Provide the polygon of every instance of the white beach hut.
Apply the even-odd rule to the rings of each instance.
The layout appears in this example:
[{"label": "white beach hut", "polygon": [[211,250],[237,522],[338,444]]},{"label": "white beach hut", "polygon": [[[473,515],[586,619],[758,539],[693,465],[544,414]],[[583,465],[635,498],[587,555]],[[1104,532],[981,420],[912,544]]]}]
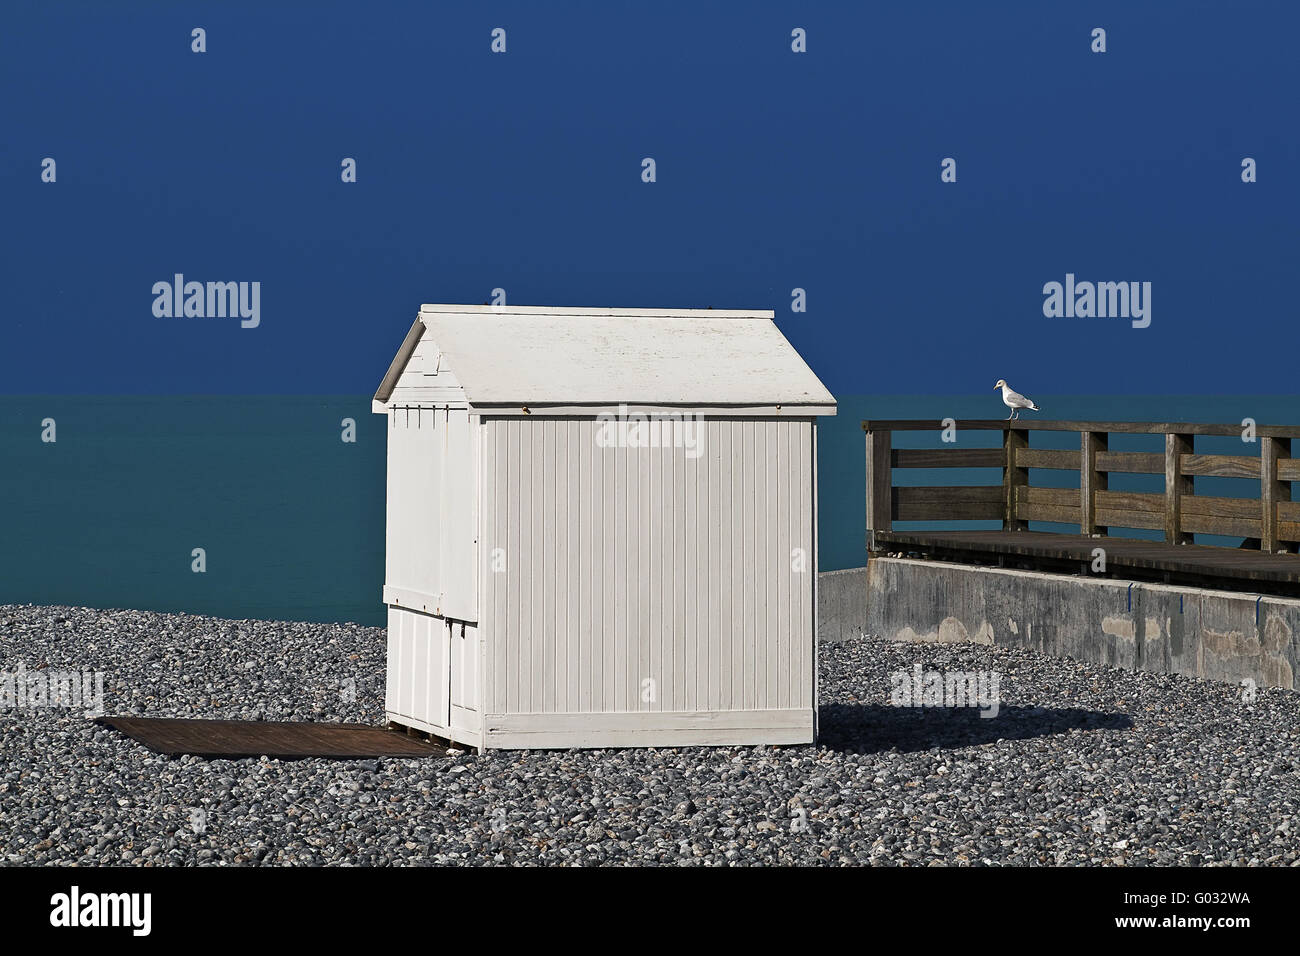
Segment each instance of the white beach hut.
[{"label": "white beach hut", "polygon": [[382,597],[388,609],[387,716],[390,722],[486,749],[808,743],[816,736],[816,416],[835,414],[835,400],[775,326],[772,312],[423,305],[374,398],[373,411],[388,416],[386,581]]}]

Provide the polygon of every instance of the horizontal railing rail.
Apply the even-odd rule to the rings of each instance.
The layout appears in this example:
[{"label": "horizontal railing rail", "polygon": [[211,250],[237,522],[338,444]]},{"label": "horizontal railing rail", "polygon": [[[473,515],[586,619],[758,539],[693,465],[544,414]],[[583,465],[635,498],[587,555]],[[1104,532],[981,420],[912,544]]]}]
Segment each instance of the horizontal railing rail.
[{"label": "horizontal railing rail", "polygon": [[[1300,541],[1300,502],[1292,502],[1291,481],[1300,481],[1300,458],[1292,458],[1292,439],[1300,437],[1300,426],[1251,426],[1258,456],[1197,453],[1194,442],[1198,436],[1244,436],[1242,425],[1217,424],[1016,420],[947,420],[869,420],[862,423],[866,441],[866,522],[868,550],[876,550],[876,533],[891,531],[893,521],[1000,521],[1004,531],[1024,531],[1032,520],[1078,525],[1082,535],[1105,536],[1113,527],[1162,531],[1168,544],[1190,544],[1195,533],[1239,537],[1269,553]],[[998,485],[894,486],[893,469],[998,468],[1002,476]],[[1001,448],[950,447],[933,449],[893,448],[893,432],[938,432],[953,435],[964,431],[998,431],[1002,437]],[[1196,477],[1241,478],[1259,481],[1258,497],[1236,498],[1196,494]],[[1111,490],[1108,478],[1113,472],[1165,476],[1163,493]],[[1164,435],[1164,452],[1110,451],[1111,434]],[[1030,431],[1078,432],[1079,450],[1029,447]],[[1078,472],[1078,488],[1042,487],[1029,484],[1030,468]]]}]

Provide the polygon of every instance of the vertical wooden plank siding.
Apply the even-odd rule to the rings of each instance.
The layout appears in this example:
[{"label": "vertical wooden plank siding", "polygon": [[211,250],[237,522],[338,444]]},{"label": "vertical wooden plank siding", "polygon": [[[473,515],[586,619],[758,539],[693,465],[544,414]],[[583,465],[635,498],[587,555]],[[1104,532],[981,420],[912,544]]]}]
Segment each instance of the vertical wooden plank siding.
[{"label": "vertical wooden plank siding", "polygon": [[[776,633],[781,625],[780,608],[783,572],[779,565],[772,563],[767,568],[765,603],[765,619],[762,625],[768,634]],[[780,683],[785,664],[777,647],[769,647],[767,651],[767,670],[766,687],[769,694],[779,694]],[[780,506],[783,484],[780,474],[768,473],[764,514],[770,517],[780,514]],[[764,458],[770,460],[778,456],[781,447],[779,430],[764,428],[765,444]],[[782,531],[775,522],[764,524],[766,537],[764,547],[781,553]]]},{"label": "vertical wooden plank siding", "polygon": [[[811,552],[809,558],[808,572],[812,580],[811,613],[811,626],[813,630],[813,655],[811,665],[812,687],[812,698],[814,702],[820,700],[819,675],[819,644],[816,637],[817,629],[816,609],[818,608],[818,580],[820,571],[818,526],[820,511],[818,460],[817,424],[814,419],[811,429],[810,482],[812,491]],[[813,711],[814,725],[814,741],[819,736],[819,708],[814,705]]]},{"label": "vertical wooden plank siding", "polygon": [[731,571],[730,687],[731,691],[730,709],[747,709],[744,698],[745,663],[744,659],[745,639],[744,618],[748,597],[746,593],[749,563],[745,548],[745,529],[744,508],[748,473],[744,450],[744,436],[746,421],[730,424],[725,431],[732,443],[731,544],[729,551]]},{"label": "vertical wooden plank siding", "polygon": [[481,467],[479,433],[465,409],[422,410],[423,415],[436,416],[441,435],[440,447],[442,460],[440,487],[439,583],[441,614],[462,621],[478,621],[480,613],[478,602],[478,481]]},{"label": "vertical wooden plank siding", "polygon": [[[664,625],[665,603],[672,598],[662,593],[651,594],[647,586],[645,611],[646,627],[646,639],[644,649],[644,664],[634,676],[640,709],[657,710],[659,701],[659,677],[663,672],[663,652],[661,635]],[[648,572],[641,580],[648,585],[654,581],[665,582],[663,574],[665,520],[662,509],[664,492],[662,470],[664,453],[653,441],[640,457],[647,464],[647,516],[651,532],[645,537]],[[646,426],[651,435],[657,431],[656,423],[650,422]],[[645,681],[653,681],[648,687]]]},{"label": "vertical wooden plank siding", "polygon": [[[453,723],[457,717],[457,711],[478,712],[480,708],[480,635],[477,626],[460,622],[452,622],[449,630],[450,642],[450,699]],[[477,730],[479,726],[474,722],[472,729]]]},{"label": "vertical wooden plank siding", "polygon": [[720,535],[722,545],[718,555],[720,559],[720,583],[719,652],[714,676],[721,675],[718,709],[739,709],[734,702],[734,675],[732,670],[734,613],[736,604],[735,583],[732,566],[735,555],[733,529],[733,519],[735,498],[734,475],[736,463],[733,458],[732,441],[736,429],[724,426],[717,429],[720,455],[719,466],[721,479],[719,509],[721,514]]},{"label": "vertical wooden plank siding", "polygon": [[[504,572],[484,571],[485,606],[506,609],[482,623],[492,663],[485,694],[495,714],[673,712],[812,708],[813,704],[814,576],[812,421],[752,418],[694,421],[700,455],[692,458],[670,424],[659,424],[659,447],[601,447],[596,440],[601,424],[593,418],[485,418],[484,554],[504,550]],[[646,679],[654,680],[654,700],[642,699]],[[795,548],[803,551],[802,572],[793,563]]]},{"label": "vertical wooden plank siding", "polygon": [[398,713],[401,705],[401,675],[405,673],[403,669],[402,646],[400,631],[400,619],[398,609],[388,605],[387,612],[387,659],[385,697],[385,708],[387,712]]},{"label": "vertical wooden plank siding", "polygon": [[[388,642],[390,661],[385,704],[387,712],[444,728],[450,726],[451,683],[449,661],[451,650],[450,632],[446,621],[428,614],[390,606],[388,614]],[[475,694],[467,688],[461,700],[467,704],[476,703]]]},{"label": "vertical wooden plank siding", "polygon": [[[501,538],[485,548],[493,552],[497,546],[503,550],[498,556],[508,578],[509,569],[513,562],[511,555],[527,549],[530,545],[522,536],[528,511],[528,503],[523,490],[512,496],[501,510],[507,515]],[[487,492],[496,481],[503,480],[511,487],[521,487],[518,468],[522,455],[522,428],[519,420],[510,420],[507,428],[484,430],[490,436],[504,433],[508,436],[505,445],[506,459],[498,464],[498,470],[487,476],[483,506],[491,499]],[[507,624],[512,633],[522,633],[526,625],[526,614],[522,602],[524,592],[522,588],[495,587],[495,583],[501,581],[499,572],[488,579],[494,583],[492,590],[504,591],[510,607]],[[507,671],[505,667],[505,647],[499,642],[491,642],[494,662],[493,674],[509,674],[511,699],[518,700],[522,692],[518,681],[517,670]],[[498,705],[505,703],[503,697],[493,702]],[[493,681],[487,680],[488,686],[493,687]]]},{"label": "vertical wooden plank siding", "polygon": [[[759,467],[754,470],[753,494],[747,502],[747,523],[752,535],[747,547],[754,553],[761,554],[772,550],[767,534],[767,524],[762,518],[768,512],[766,508],[769,477],[767,468]],[[765,700],[769,698],[768,675],[768,646],[766,642],[757,642],[753,648],[753,654],[748,666],[747,681],[747,698],[750,707],[756,707],[759,700]],[[750,578],[751,600],[746,609],[746,625],[750,632],[767,624],[766,605],[768,591],[767,568],[759,566]],[[749,422],[747,451],[752,461],[763,462],[767,460],[766,429]]]},{"label": "vertical wooden plank siding", "polygon": [[441,429],[436,428],[436,412],[430,409],[407,408],[394,410],[390,417],[387,455],[386,558],[385,584],[425,594],[435,601],[439,590],[440,491],[439,480],[442,473]]},{"label": "vertical wooden plank siding", "polygon": [[815,543],[814,480],[815,470],[814,421],[809,421],[806,426],[793,429],[799,440],[799,454],[795,461],[797,486],[805,490],[799,497],[801,522],[797,532],[797,547],[802,555],[801,570],[794,571],[791,567],[789,554],[785,555],[786,564],[798,586],[794,589],[800,594],[801,610],[799,619],[791,624],[791,633],[808,633],[810,637],[805,648],[792,645],[792,650],[799,665],[800,680],[797,691],[799,700],[814,701],[815,672],[813,667],[816,651],[815,574],[816,558]]},{"label": "vertical wooden plank siding", "polygon": [[[811,485],[805,479],[803,466],[808,449],[807,440],[811,428],[793,427],[786,430],[789,442],[786,458],[788,481],[792,487],[807,487],[807,493],[792,498],[789,513],[791,545],[780,554],[787,578],[808,587],[792,587],[791,618],[785,626],[790,629],[798,629],[810,607],[811,581],[807,573],[794,573],[790,557],[799,548],[806,553],[809,545],[808,523],[811,515]],[[791,642],[786,646],[790,670],[790,679],[795,694],[803,696],[807,676],[810,671],[811,654],[806,655]],[[805,699],[811,699],[810,692]]]},{"label": "vertical wooden plank siding", "polygon": [[385,584],[418,594],[429,610],[463,621],[479,620],[477,487],[480,465],[478,436],[464,409],[397,408],[389,415]]},{"label": "vertical wooden plank siding", "polygon": [[[578,513],[578,541],[589,544],[579,554],[578,575],[570,592],[570,599],[577,604],[578,632],[575,661],[592,661],[592,643],[594,606],[591,585],[594,563],[600,559],[595,553],[598,549],[595,521],[600,509],[591,507],[593,488],[592,444],[580,443],[578,451],[578,480],[571,483],[570,510]],[[593,666],[574,667],[578,710],[586,712],[591,711]]]}]

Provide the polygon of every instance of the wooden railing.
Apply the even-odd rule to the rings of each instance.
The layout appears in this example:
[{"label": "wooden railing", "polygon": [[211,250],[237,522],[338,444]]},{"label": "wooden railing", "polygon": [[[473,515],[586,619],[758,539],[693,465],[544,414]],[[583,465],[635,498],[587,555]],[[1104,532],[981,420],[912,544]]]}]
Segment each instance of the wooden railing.
[{"label": "wooden railing", "polygon": [[[1300,502],[1291,501],[1291,481],[1300,481],[1300,458],[1292,458],[1292,440],[1300,437],[1300,426],[1254,426],[1255,443],[1242,446],[1260,450],[1258,455],[1198,454],[1194,446],[1197,436],[1243,436],[1241,425],[1214,424],[1015,420],[948,421],[959,441],[940,449],[892,448],[893,431],[942,432],[946,423],[932,420],[863,421],[866,440],[866,524],[869,550],[876,550],[875,534],[892,530],[893,521],[999,520],[1004,531],[1026,531],[1031,520],[1079,525],[1081,535],[1106,535],[1111,527],[1162,530],[1168,544],[1190,543],[1195,533],[1241,537],[1268,553],[1300,540]],[[1000,485],[894,487],[893,468],[999,468],[1003,474]],[[1195,478],[1199,476],[1245,478],[1259,480],[1258,497],[1230,498],[1195,494]],[[1164,475],[1163,494],[1110,490],[1109,475],[1113,473]],[[1112,434],[1163,434],[1164,452],[1110,451],[1109,442]],[[1078,451],[1029,447],[1031,431],[1078,432],[1081,441]],[[1073,471],[1079,474],[1078,488],[1039,487],[1029,484],[1030,468]],[[969,431],[1001,431],[1002,448],[962,447],[960,436]]]}]

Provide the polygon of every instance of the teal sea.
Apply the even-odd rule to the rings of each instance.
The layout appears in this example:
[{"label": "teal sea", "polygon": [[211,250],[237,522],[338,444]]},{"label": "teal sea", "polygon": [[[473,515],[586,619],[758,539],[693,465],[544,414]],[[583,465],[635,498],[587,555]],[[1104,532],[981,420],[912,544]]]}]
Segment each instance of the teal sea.
[{"label": "teal sea", "polygon": [[[227,617],[383,623],[385,418],[371,414],[369,396],[0,396],[0,603],[58,604],[189,612]],[[820,566],[827,571],[864,563],[864,448],[860,422],[865,418],[1003,418],[998,394],[972,396],[842,396],[837,417],[822,420],[818,436]],[[1300,396],[1035,396],[1047,419],[1300,423]],[[905,475],[907,483],[980,484],[996,481],[996,471],[969,469],[957,471],[916,470]],[[1249,496],[1252,490],[1244,479],[1197,479],[1200,493]],[[1257,447],[1228,439],[1201,439],[1198,451],[1257,455]],[[1160,436],[1116,436],[1113,450],[1158,450]],[[897,436],[896,447],[938,447],[938,431]],[[1034,445],[1077,448],[1077,434],[1033,434]],[[1126,476],[1111,487],[1159,491],[1160,477]],[[998,444],[998,432],[958,435],[965,447]],[[1034,484],[1076,484],[1075,475],[1033,472]],[[355,442],[342,442],[343,419],[355,420]],[[41,441],[44,420],[54,419],[56,442]],[[205,573],[191,571],[195,548],[205,551]]]}]

